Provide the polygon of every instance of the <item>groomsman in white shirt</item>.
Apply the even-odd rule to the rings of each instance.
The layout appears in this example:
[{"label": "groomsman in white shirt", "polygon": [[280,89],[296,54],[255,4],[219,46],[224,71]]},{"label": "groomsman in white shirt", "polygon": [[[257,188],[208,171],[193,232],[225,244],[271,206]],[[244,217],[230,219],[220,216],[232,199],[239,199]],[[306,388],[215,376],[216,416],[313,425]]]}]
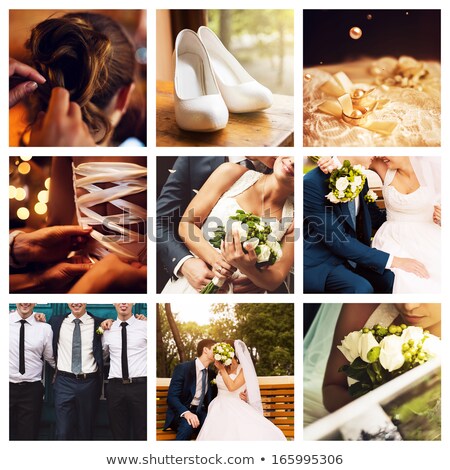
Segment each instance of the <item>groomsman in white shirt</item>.
[{"label": "groomsman in white shirt", "polygon": [[109,353],[110,361],[109,381],[107,391],[107,406],[111,429],[115,440],[131,440],[130,426],[133,432],[133,440],[147,440],[147,322],[136,319],[132,313],[133,303],[116,303],[115,306],[118,317],[113,323],[110,329],[105,331],[102,338],[103,348],[105,358]]},{"label": "groomsman in white shirt", "polygon": [[52,346],[53,333],[50,325],[36,321],[33,312],[35,304],[31,303],[18,303],[16,311],[12,312],[9,317],[9,393],[10,397],[9,412],[10,440],[36,440],[38,436],[40,423],[44,389],[42,382],[42,376],[44,361],[48,362],[53,368],[55,364]]}]

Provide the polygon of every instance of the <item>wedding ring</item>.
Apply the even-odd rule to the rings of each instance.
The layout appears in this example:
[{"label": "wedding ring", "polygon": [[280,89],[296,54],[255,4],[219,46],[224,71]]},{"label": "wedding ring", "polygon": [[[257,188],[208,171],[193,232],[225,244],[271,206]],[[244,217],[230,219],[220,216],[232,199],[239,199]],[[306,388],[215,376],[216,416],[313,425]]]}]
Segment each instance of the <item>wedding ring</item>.
[{"label": "wedding ring", "polygon": [[359,126],[365,123],[368,114],[368,110],[364,107],[360,106],[354,106],[353,109],[352,113],[350,116],[345,114],[346,113],[342,112],[342,119],[346,122],[353,125],[358,126]]}]

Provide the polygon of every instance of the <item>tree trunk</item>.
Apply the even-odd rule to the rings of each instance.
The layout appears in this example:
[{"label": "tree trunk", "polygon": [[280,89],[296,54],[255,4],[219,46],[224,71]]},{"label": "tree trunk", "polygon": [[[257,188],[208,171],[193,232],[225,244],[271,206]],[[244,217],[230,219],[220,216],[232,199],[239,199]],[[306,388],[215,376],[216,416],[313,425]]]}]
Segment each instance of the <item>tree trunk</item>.
[{"label": "tree trunk", "polygon": [[159,303],[156,306],[156,333],[157,337],[156,341],[157,355],[157,377],[167,377],[168,375],[166,359],[166,350],[165,350],[162,338],[161,317],[161,313]]},{"label": "tree trunk", "polygon": [[186,361],[186,357],[185,353],[184,346],[181,340],[181,336],[179,332],[178,327],[174,319],[171,309],[171,306],[168,302],[165,306],[166,315],[172,334],[175,341],[179,356],[180,362]]},{"label": "tree trunk", "polygon": [[220,10],[220,37],[223,44],[228,50],[231,40],[231,10]]}]

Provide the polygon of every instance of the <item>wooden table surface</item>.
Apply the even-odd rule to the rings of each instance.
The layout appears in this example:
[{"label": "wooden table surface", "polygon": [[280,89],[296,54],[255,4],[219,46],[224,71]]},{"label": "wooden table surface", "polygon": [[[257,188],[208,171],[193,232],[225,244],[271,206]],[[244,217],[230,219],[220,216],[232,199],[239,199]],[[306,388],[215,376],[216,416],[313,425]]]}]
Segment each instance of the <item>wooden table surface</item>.
[{"label": "wooden table surface", "polygon": [[156,146],[161,147],[169,147],[186,146],[193,147],[206,146],[229,147],[289,147],[294,145],[294,96],[274,95],[274,104],[268,109],[260,112],[240,114],[230,113],[229,121],[225,129],[210,133],[192,132],[181,130],[177,125],[175,120],[173,100],[173,82],[157,81],[156,112]]}]

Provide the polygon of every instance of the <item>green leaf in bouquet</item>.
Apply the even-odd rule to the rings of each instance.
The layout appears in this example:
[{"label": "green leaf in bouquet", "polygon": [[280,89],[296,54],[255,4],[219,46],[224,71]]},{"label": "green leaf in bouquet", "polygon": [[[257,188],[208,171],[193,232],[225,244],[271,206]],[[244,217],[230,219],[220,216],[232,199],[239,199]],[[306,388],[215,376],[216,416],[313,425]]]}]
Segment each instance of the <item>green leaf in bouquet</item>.
[{"label": "green leaf in bouquet", "polygon": [[369,384],[358,382],[356,382],[349,387],[348,391],[351,396],[355,398],[361,397],[372,390],[373,390],[373,387]]}]

